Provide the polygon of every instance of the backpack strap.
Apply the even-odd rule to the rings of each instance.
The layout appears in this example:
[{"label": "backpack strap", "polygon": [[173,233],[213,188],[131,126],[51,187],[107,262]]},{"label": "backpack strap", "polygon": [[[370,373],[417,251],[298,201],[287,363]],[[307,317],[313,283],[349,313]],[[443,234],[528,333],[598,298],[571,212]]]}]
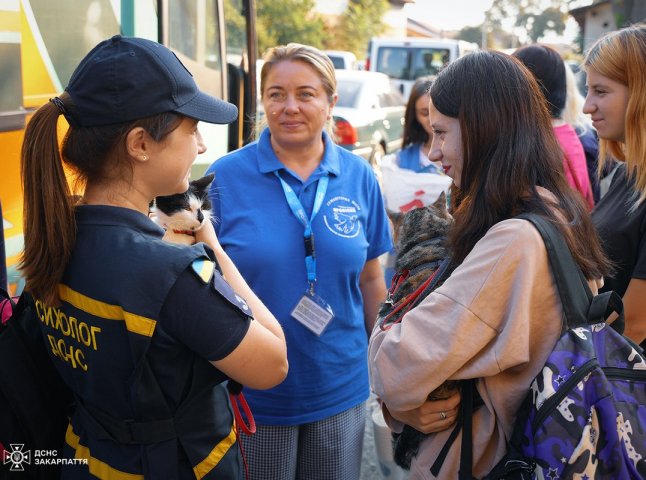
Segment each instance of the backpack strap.
[{"label": "backpack strap", "polygon": [[622,333],[624,324],[623,313],[623,307],[620,296],[613,291],[598,295],[593,295],[586,279],[573,257],[561,233],[553,223],[547,219],[534,213],[525,213],[515,217],[530,221],[540,233],[546,247],[551,270],[554,277],[564,313],[564,330],[590,324],[603,322],[612,311],[618,312],[619,318],[611,324],[614,329]]},{"label": "backpack strap", "polygon": [[525,213],[515,217],[530,221],[539,232],[544,242],[548,255],[548,259],[565,315],[564,328],[568,329],[587,324],[588,312],[593,295],[580,269],[574,260],[562,235],[552,223],[543,217],[532,213]]},{"label": "backpack strap", "polygon": [[473,455],[472,424],[473,414],[473,407],[475,383],[475,379],[470,379],[463,382],[461,392],[462,395],[460,407],[460,414],[462,426],[460,465],[458,476],[458,480],[475,480],[472,473]]}]

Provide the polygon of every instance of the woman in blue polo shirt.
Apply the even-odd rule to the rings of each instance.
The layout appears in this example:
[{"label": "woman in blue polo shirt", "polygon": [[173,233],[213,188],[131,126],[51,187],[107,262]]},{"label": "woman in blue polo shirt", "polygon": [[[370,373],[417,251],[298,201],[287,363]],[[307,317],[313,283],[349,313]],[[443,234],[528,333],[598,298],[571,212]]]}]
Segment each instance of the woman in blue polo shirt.
[{"label": "woman in blue polo shirt", "polygon": [[211,192],[219,240],[251,287],[280,321],[286,335],[290,371],[284,383],[268,391],[244,390],[259,428],[255,435],[242,438],[252,478],[356,480],[359,476],[366,407],[369,391],[367,368],[367,340],[386,290],[378,257],[391,248],[389,227],[378,183],[367,161],[336,145],[325,129],[336,101],[336,83],[333,65],[325,54],[314,48],[296,43],[270,49],[261,72],[261,95],[268,126],[259,140],[213,163],[208,171],[216,173]]}]

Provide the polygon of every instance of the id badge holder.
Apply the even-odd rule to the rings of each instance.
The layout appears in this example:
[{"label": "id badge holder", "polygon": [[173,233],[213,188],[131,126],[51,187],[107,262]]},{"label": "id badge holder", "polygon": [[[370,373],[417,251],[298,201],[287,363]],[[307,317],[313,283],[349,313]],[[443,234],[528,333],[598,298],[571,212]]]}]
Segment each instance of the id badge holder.
[{"label": "id badge holder", "polygon": [[312,288],[304,294],[291,313],[291,316],[319,337],[334,317],[333,311],[330,305],[324,300],[313,292]]}]

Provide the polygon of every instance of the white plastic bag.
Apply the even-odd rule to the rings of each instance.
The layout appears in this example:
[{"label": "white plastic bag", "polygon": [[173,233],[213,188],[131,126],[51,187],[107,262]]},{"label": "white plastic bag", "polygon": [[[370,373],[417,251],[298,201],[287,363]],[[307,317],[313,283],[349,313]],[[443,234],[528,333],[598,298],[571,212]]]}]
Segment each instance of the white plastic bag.
[{"label": "white plastic bag", "polygon": [[401,168],[396,164],[394,155],[386,155],[381,161],[382,186],[387,208],[392,211],[403,212],[428,205],[434,202],[443,190],[447,194],[452,181],[450,176],[433,173],[417,173],[411,170]]}]

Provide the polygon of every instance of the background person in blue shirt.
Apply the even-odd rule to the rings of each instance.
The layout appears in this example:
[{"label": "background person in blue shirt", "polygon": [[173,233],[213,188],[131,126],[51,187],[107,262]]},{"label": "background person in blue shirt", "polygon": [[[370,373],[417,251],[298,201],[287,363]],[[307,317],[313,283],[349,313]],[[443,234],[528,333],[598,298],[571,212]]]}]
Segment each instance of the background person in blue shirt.
[{"label": "background person in blue shirt", "polygon": [[429,90],[432,84],[432,77],[426,76],[417,79],[412,87],[405,111],[405,119],[402,143],[402,150],[396,154],[396,162],[400,168],[408,169],[417,172],[440,173],[442,167],[430,161],[428,157],[432,140],[432,131],[429,121]]},{"label": "background person in blue shirt", "polygon": [[251,287],[281,323],[286,335],[290,370],[285,382],[269,391],[245,390],[259,429],[255,435],[242,437],[251,478],[349,480],[359,479],[366,406],[369,393],[367,366],[367,341],[380,304],[385,298],[386,288],[378,257],[393,246],[380,189],[369,163],[335,144],[326,130],[337,97],[334,67],[327,56],[313,47],[291,44],[268,50],[261,73],[261,95],[268,126],[257,141],[214,162],[207,171],[216,173],[211,192],[219,240]]},{"label": "background person in blue shirt", "polygon": [[[428,157],[432,141],[433,135],[429,120],[429,103],[430,99],[429,92],[433,79],[430,75],[418,78],[413,85],[406,107],[402,143],[402,149],[396,153],[394,158],[395,162],[400,168],[409,170],[419,173],[443,174],[441,164],[433,163]],[[389,286],[395,271],[394,266],[397,252],[393,249],[386,258],[386,264],[384,270],[386,285]],[[392,206],[388,206],[388,210],[395,210]]]}]

